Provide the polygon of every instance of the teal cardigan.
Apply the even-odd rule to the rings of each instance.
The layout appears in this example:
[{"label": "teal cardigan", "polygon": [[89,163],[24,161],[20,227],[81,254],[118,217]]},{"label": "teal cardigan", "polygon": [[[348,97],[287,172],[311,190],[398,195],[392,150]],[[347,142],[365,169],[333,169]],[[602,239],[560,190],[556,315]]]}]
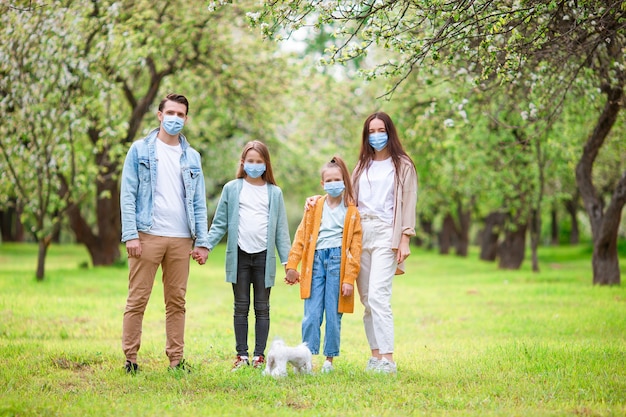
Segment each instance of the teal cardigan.
[{"label": "teal cardigan", "polygon": [[[208,247],[211,251],[221,240],[226,233],[228,233],[225,265],[226,273],[226,281],[235,284],[237,279],[238,241],[239,215],[239,197],[244,179],[236,179],[229,182],[223,187],[222,192],[208,235]],[[281,189],[277,186],[268,183],[269,217],[267,235],[267,250],[265,274],[265,284],[266,288],[274,287],[276,271],[276,252],[277,250],[282,264],[286,264],[291,245],[285,206]]]}]

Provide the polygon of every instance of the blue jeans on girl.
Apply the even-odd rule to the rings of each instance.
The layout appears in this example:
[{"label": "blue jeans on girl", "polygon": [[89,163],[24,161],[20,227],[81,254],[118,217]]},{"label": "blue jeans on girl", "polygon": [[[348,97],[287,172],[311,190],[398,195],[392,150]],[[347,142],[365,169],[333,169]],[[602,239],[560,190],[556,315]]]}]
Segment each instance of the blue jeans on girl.
[{"label": "blue jeans on girl", "polygon": [[326,321],[323,353],[327,357],[339,356],[340,346],[340,335],[342,314],[338,312],[338,303],[340,291],[340,279],[341,247],[320,249],[315,251],[310,298],[304,300],[304,315],[302,325],[302,338],[307,344],[312,354],[318,354],[320,347],[320,330],[325,312]]}]

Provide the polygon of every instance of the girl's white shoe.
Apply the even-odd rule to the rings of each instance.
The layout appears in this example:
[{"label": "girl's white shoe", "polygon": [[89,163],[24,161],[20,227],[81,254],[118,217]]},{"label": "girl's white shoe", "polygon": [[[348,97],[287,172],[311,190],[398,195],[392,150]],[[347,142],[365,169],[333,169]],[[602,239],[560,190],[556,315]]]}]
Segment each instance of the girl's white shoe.
[{"label": "girl's white shoe", "polygon": [[379,366],[380,360],[374,357],[370,357],[367,363],[365,370],[368,371],[373,371],[377,370],[378,366]]},{"label": "girl's white shoe", "polygon": [[396,374],[397,372],[397,368],[395,362],[392,362],[385,358],[382,358],[379,362],[376,371],[381,373],[388,374]]}]

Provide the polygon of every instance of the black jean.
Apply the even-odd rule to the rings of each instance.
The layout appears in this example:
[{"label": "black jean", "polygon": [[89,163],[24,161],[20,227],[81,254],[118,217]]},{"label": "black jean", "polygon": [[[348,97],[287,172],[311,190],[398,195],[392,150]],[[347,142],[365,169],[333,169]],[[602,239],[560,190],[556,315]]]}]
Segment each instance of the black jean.
[{"label": "black jean", "polygon": [[248,315],[250,307],[250,287],[252,286],[254,294],[255,328],[255,343],[254,356],[264,356],[270,327],[269,302],[271,288],[265,288],[265,273],[266,251],[250,254],[238,249],[238,258],[237,283],[233,284],[234,304],[234,329],[237,354],[241,356],[248,356]]}]

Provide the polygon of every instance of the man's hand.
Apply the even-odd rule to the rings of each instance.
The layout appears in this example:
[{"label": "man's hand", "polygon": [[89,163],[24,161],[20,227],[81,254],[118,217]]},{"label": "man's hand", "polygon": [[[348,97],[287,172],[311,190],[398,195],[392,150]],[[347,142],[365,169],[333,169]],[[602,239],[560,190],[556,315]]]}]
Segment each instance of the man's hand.
[{"label": "man's hand", "polygon": [[127,241],[126,242],[126,248],[128,257],[134,257],[138,258],[141,256],[142,252],[142,248],[141,243],[139,239],[132,239]]},{"label": "man's hand", "polygon": [[208,257],[209,250],[207,248],[203,247],[195,247],[190,253],[191,257],[200,265],[204,265],[205,264]]}]

